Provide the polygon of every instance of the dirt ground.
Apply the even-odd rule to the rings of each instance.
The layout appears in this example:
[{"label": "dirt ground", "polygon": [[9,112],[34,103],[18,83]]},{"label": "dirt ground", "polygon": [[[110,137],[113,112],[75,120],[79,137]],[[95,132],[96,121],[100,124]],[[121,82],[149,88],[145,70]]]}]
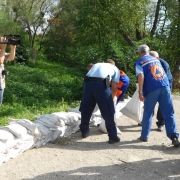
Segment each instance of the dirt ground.
[{"label": "dirt ground", "polygon": [[[107,134],[104,134],[99,131],[98,127],[92,127],[88,138],[82,139],[79,131],[67,138],[63,138],[52,143],[49,143],[42,147],[37,149],[32,149],[25,152],[14,159],[12,159],[6,163],[3,163],[0,167],[0,180],[78,180],[150,180],[148,179],[157,180],[180,180],[180,148],[175,148],[167,137],[165,131],[161,132],[157,131],[155,115],[153,119],[153,124],[149,140],[148,142],[142,142],[138,139],[140,135],[141,128],[135,121],[124,116],[122,116],[118,121],[118,126],[122,132],[120,136],[121,142],[111,145],[107,143],[108,139]],[[178,127],[178,132],[180,132],[180,113],[179,109],[180,105],[180,96],[173,96],[173,99],[175,111],[175,115]]]}]

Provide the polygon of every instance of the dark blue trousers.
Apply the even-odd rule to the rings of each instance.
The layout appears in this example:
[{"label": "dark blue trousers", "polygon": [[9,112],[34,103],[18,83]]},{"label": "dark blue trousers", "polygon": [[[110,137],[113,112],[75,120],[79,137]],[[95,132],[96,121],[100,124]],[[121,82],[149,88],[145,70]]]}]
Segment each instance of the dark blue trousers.
[{"label": "dark blue trousers", "polygon": [[91,116],[96,104],[97,103],[100,110],[102,116],[105,121],[106,126],[109,138],[115,138],[117,137],[117,133],[116,126],[114,119],[114,114],[115,112],[114,105],[110,88],[107,88],[106,85],[105,81],[96,81],[90,80],[85,82],[84,81],[84,85],[83,96],[80,109],[81,113],[81,119],[80,130],[82,133],[86,133],[89,132],[89,124]]}]

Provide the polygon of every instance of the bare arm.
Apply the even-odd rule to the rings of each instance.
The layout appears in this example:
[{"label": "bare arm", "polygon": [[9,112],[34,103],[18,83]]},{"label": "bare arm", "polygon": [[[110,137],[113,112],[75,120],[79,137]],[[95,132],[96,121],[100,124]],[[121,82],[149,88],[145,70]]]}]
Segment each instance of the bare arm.
[{"label": "bare arm", "polygon": [[13,61],[15,57],[16,50],[16,46],[14,45],[10,45],[11,49],[9,54],[8,57],[8,61]]},{"label": "bare arm", "polygon": [[[4,63],[5,55],[6,46],[8,45],[5,44],[0,44],[0,49],[1,47],[0,54],[0,64],[3,64]],[[6,40],[6,38],[2,37],[0,37],[0,41],[3,42],[7,41]]]},{"label": "bare arm", "polygon": [[114,82],[113,81],[111,85],[112,85],[111,93],[112,91],[112,98],[114,99],[115,96],[117,91],[118,83]]},{"label": "bare arm", "polygon": [[142,93],[143,89],[144,77],[143,73],[139,73],[138,77],[139,91],[139,97],[140,101],[144,101],[144,100],[143,91]]}]

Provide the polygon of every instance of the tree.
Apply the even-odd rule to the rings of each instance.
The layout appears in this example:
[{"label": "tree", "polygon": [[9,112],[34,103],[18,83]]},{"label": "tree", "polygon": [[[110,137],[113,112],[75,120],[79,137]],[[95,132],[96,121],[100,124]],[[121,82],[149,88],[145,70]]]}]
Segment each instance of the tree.
[{"label": "tree", "polygon": [[[12,18],[14,22],[16,22],[20,23],[22,27],[24,32],[27,33],[29,41],[29,48],[34,51],[34,50],[38,52],[42,49],[41,43],[45,37],[46,34],[52,22],[53,21],[47,21],[47,18],[51,17],[53,12],[60,11],[56,8],[57,6],[57,2],[53,0],[22,0],[24,1],[19,0],[13,1],[15,0],[6,0],[5,3],[9,5],[4,7],[4,12],[5,12]],[[36,45],[36,40],[37,36],[39,41]]]}]

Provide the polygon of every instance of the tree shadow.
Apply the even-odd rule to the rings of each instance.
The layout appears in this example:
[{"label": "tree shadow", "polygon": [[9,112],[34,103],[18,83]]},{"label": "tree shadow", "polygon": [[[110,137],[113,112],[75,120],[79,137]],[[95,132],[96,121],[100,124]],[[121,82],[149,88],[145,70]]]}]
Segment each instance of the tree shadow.
[{"label": "tree shadow", "polygon": [[[111,180],[115,179],[116,180],[147,180],[151,179],[156,180],[166,180],[164,179],[171,180],[179,180],[180,178],[180,171],[179,173],[180,165],[180,159],[172,160],[167,160],[165,161],[159,158],[151,158],[153,159],[141,160],[143,161],[129,162],[120,162],[113,165],[101,166],[88,166],[84,167],[76,168],[66,171],[57,171],[40,175],[36,176],[37,177],[22,179],[23,180],[77,180]],[[85,160],[88,161],[88,159]]]}]

